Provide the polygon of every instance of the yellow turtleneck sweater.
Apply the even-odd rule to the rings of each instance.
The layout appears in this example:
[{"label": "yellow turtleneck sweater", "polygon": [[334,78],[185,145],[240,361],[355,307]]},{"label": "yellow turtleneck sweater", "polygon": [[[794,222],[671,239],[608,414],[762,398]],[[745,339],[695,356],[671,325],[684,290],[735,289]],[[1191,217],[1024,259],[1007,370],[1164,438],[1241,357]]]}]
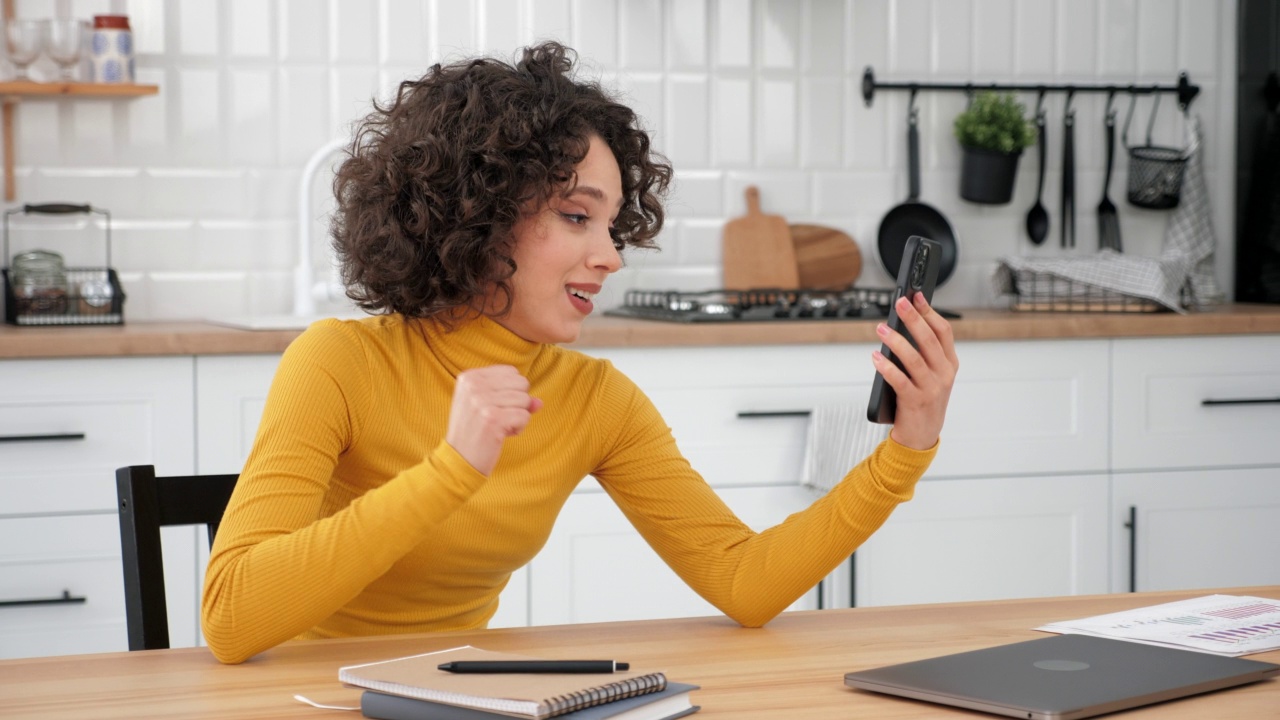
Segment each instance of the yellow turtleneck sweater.
[{"label": "yellow turtleneck sweater", "polygon": [[[667,425],[645,395],[610,363],[555,346],[530,343],[483,317],[447,333],[433,322],[386,316],[356,321],[323,321],[310,327],[285,352],[271,388],[255,442],[212,548],[202,601],[203,632],[212,651],[222,662],[237,663],[291,638],[311,638],[484,628],[511,573],[529,562],[543,545],[562,506],[579,481],[592,474],[661,557],[698,593],[744,626],[761,626],[813,586],[882,524],[896,505],[907,500],[936,451],[915,451],[888,440],[829,493],[775,527],[758,534],[739,521],[681,455]],[[545,402],[521,435],[506,440],[497,466],[488,478],[473,468],[444,441],[456,376],[463,370],[498,364],[512,364],[531,382],[531,394]]]}]

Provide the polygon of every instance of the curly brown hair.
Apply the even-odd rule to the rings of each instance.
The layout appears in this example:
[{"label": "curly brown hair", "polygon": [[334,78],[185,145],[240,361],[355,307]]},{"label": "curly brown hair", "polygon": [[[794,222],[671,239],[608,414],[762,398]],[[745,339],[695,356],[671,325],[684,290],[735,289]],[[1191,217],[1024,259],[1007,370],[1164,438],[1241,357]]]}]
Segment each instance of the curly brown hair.
[{"label": "curly brown hair", "polygon": [[482,299],[496,288],[510,307],[514,271],[512,228],[523,215],[540,211],[553,195],[568,192],[576,180],[574,169],[586,156],[591,135],[599,135],[612,151],[621,169],[623,204],[612,231],[615,247],[651,247],[665,219],[662,204],[673,170],[650,146],[650,139],[633,110],[613,99],[598,83],[573,79],[575,52],[556,42],[527,47],[515,66],[487,57],[432,67],[422,78],[401,82],[395,99],[387,108],[374,101],[374,111],[360,123],[333,182],[337,204],[330,231],[349,297],[366,311],[448,320],[459,312],[479,312]]}]

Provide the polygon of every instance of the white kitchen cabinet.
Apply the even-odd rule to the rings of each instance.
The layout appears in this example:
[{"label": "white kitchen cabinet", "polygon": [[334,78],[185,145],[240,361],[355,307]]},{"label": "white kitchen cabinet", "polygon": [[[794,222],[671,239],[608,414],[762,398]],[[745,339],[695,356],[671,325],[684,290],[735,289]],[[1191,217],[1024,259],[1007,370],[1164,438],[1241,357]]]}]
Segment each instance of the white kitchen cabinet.
[{"label": "white kitchen cabinet", "polygon": [[1280,447],[1274,432],[1280,425],[1280,336],[1222,336],[1121,340],[1113,341],[1113,424],[1112,591],[1240,586],[1280,582],[1280,566],[1274,559],[1280,551]]},{"label": "white kitchen cabinet", "polygon": [[[863,606],[986,600],[1099,593],[1108,589],[1108,477],[1104,474],[975,479],[921,480],[911,501],[900,506],[883,526],[856,553],[856,605]],[[847,573],[834,584],[839,588],[848,588]]]},{"label": "white kitchen cabinet", "polygon": [[[0,364],[0,658],[124,650],[127,646],[114,470],[124,465],[153,464],[165,474],[190,474],[193,470],[193,362],[191,357],[146,358],[7,360]],[[193,528],[167,528],[163,533],[171,639],[174,646],[193,645],[196,637],[196,538]],[[32,604],[32,600],[67,600]]]},{"label": "white kitchen cabinet", "polygon": [[[587,480],[584,489],[569,498],[543,550],[530,562],[530,620],[537,625],[710,615],[717,615],[721,612],[690,589],[645,542],[614,503],[593,480]],[[810,490],[794,485],[724,488],[717,491],[726,503],[743,521],[756,530],[768,528],[812,503],[817,496]],[[817,608],[817,592],[812,590],[788,608],[794,610]]]},{"label": "white kitchen cabinet", "polygon": [[[958,346],[962,367],[952,395],[942,444],[916,499],[900,508],[857,556],[857,604],[948,601],[1101,592],[1107,589],[1109,341],[1088,341],[968,342]],[[623,349],[594,351],[628,374],[654,402],[669,423],[683,453],[711,484],[736,488],[742,484],[789,491],[802,477],[808,420],[802,413],[818,404],[847,402],[864,407],[874,372],[868,357],[874,345]],[[532,618],[617,619],[603,604],[595,610],[554,609],[544,616],[543,552],[534,564]],[[619,566],[652,563],[652,552],[624,524],[613,553]],[[850,600],[848,564],[831,574],[823,588],[823,606],[847,606]],[[579,579],[568,560],[561,559],[562,575],[574,583],[556,602],[592,603],[595,581]],[[663,566],[637,575],[637,581],[608,579],[607,585],[646,598],[642,588]],[[794,416],[741,418],[740,412],[800,411]],[[710,608],[698,598],[686,598],[688,603],[670,605],[675,611]]]},{"label": "white kitchen cabinet", "polygon": [[222,474],[239,473],[252,447],[269,388],[280,359],[276,354],[200,356],[196,358],[196,385],[197,471],[201,474]]},{"label": "white kitchen cabinet", "polygon": [[1112,554],[1112,590],[1118,592],[1129,590],[1146,591],[1280,584],[1280,475],[1280,468],[1238,468],[1117,474],[1113,480],[1112,534],[1116,539]]},{"label": "white kitchen cabinet", "polygon": [[589,354],[608,359],[650,398],[672,430],[680,449],[692,466],[713,486],[796,484],[800,479],[807,426],[806,412],[819,403],[866,403],[874,371],[869,360],[872,345],[810,345],[800,346],[584,349]]},{"label": "white kitchen cabinet", "polygon": [[1109,342],[1104,340],[1054,341],[964,342],[957,345],[960,367],[948,407],[942,442],[928,478],[963,477],[987,478],[1001,475],[1106,473],[1108,457]]},{"label": "white kitchen cabinet", "polygon": [[1115,340],[1113,344],[1113,468],[1118,471],[1163,469],[1268,466],[1280,467],[1280,443],[1276,443],[1276,428],[1280,426],[1280,336],[1220,336],[1202,337]]}]

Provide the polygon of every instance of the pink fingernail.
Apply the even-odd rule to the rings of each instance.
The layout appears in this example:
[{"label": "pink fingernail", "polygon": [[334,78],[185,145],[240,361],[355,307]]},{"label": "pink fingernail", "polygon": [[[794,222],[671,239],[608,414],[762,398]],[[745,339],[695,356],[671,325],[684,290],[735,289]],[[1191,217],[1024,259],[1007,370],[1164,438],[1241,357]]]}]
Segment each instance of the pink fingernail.
[{"label": "pink fingernail", "polygon": [[881,323],[877,325],[876,330],[877,334],[883,336],[887,336],[889,333],[889,329],[886,324]]}]

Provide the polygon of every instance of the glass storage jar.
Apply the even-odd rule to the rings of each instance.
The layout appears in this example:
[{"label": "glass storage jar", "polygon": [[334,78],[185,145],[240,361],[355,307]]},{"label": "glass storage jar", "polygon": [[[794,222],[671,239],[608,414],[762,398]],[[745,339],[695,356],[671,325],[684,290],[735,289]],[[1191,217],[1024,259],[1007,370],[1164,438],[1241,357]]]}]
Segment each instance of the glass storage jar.
[{"label": "glass storage jar", "polygon": [[54,251],[34,250],[19,254],[13,258],[11,276],[18,315],[45,315],[66,314],[68,307],[69,290],[62,256]]}]

